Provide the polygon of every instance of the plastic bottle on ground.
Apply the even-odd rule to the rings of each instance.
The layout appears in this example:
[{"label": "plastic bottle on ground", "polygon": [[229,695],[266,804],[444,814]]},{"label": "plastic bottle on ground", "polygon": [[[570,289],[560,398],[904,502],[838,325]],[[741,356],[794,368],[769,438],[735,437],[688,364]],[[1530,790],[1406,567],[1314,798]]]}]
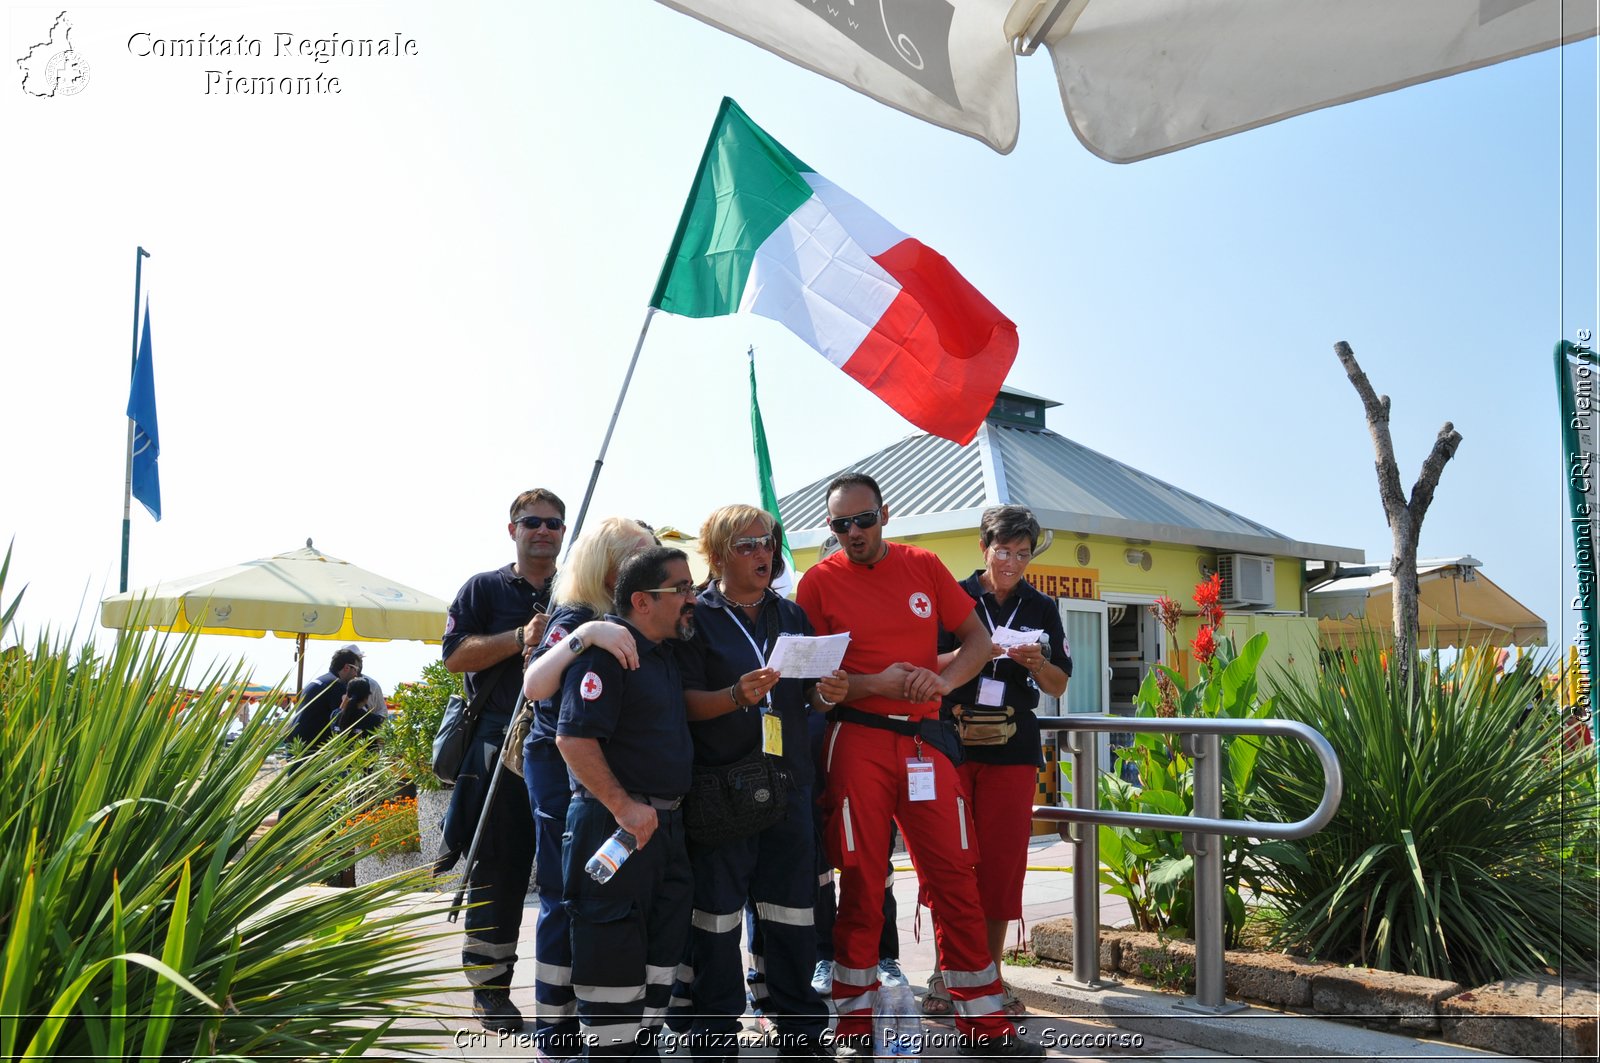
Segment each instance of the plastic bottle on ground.
[{"label": "plastic bottle on ground", "polygon": [[892,987],[879,987],[874,1015],[874,1046],[876,1055],[881,1058],[895,1057],[902,1058],[919,1056],[922,1048],[922,1027],[920,1014],[914,993],[908,983]]}]

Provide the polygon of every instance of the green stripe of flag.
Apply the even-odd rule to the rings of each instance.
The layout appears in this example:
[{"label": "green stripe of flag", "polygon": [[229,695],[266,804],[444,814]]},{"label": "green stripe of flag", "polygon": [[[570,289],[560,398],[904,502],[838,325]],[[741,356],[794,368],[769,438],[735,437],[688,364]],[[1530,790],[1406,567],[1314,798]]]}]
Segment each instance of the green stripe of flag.
[{"label": "green stripe of flag", "polygon": [[[753,346],[749,352],[750,367],[749,371],[752,437],[758,476],[761,507],[781,522],[769,451],[758,401]],[[788,580],[793,580],[795,571],[793,558],[783,533],[777,545],[784,560]]]},{"label": "green stripe of flag", "polygon": [[724,97],[650,305],[658,309],[689,317],[721,316],[737,311],[756,250],[813,192],[802,175],[812,170],[753,123],[732,99]]}]

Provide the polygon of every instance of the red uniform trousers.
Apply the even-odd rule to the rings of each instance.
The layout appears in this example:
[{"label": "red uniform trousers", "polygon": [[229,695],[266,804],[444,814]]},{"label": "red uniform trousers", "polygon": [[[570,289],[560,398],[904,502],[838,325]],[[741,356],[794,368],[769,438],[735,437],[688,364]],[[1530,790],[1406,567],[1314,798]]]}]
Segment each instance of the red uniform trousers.
[{"label": "red uniform trousers", "polygon": [[[891,818],[897,823],[930,904],[945,981],[953,1000],[957,1027],[963,1034],[991,1037],[1013,1033],[1013,1025],[1004,1012],[1001,978],[989,955],[974,866],[977,851],[970,813],[956,769],[943,754],[909,736],[854,723],[831,723],[826,747],[829,856],[841,871],[840,893],[834,934],[835,960],[833,996],[838,1015],[837,1035],[870,1034],[878,985],[878,950]],[[919,754],[934,766],[936,799],[912,802],[908,794],[907,761]]]},{"label": "red uniform trousers", "polygon": [[1022,893],[1032,831],[1032,809],[1038,783],[1038,771],[1032,764],[987,764],[967,760],[956,769],[970,803],[976,838],[981,839],[978,855],[977,877],[984,918],[995,921],[1020,919],[1022,914]]}]

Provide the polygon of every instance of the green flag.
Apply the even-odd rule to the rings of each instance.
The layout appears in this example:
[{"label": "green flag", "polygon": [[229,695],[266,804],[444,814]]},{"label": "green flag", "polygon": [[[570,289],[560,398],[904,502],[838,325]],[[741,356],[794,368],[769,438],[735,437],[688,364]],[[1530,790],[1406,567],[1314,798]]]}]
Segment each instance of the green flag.
[{"label": "green flag", "polygon": [[[748,349],[750,364],[750,404],[753,447],[757,469],[759,494],[761,507],[775,517],[779,517],[778,502],[774,486],[771,462],[758,400],[753,346]],[[781,536],[777,546],[783,558],[786,573],[774,582],[774,589],[785,596],[793,585],[794,561],[786,542],[786,536]]]}]

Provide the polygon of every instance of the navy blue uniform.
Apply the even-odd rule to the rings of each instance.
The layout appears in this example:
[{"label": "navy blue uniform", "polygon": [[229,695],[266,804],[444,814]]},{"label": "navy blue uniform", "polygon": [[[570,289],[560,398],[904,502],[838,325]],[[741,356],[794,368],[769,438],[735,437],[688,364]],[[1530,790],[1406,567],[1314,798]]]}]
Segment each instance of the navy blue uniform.
[{"label": "navy blue uniform", "polygon": [[[511,984],[524,905],[534,857],[533,824],[528,805],[515,786],[502,782],[491,807],[474,867],[467,869],[469,891],[462,959],[473,986],[507,988]],[[445,847],[451,854],[465,851],[470,844],[520,690],[522,666],[521,653],[515,653],[484,670],[465,673],[467,693],[483,708],[464,764],[458,777],[444,825]],[[509,565],[470,577],[450,606],[442,647],[445,660],[470,636],[503,634],[529,622],[536,610],[548,602],[548,588],[531,585]]]},{"label": "navy blue uniform", "polygon": [[[942,701],[946,713],[952,705],[977,705],[979,679],[985,677],[1004,683],[1004,704],[1016,709],[1016,733],[1002,745],[964,747],[965,758],[971,762],[993,764],[1028,764],[1041,769],[1043,765],[1040,725],[1035,712],[1041,693],[1025,668],[1010,658],[997,658],[986,665],[979,675],[947,694]],[[1009,601],[1002,606],[982,585],[980,569],[959,584],[977,603],[976,612],[989,632],[1001,626],[1027,632],[1042,632],[1046,637],[1046,656],[1071,678],[1071,660],[1057,603],[1024,581],[1018,583]],[[942,653],[957,649],[955,636],[941,631],[938,650]]]},{"label": "navy blue uniform", "polygon": [[669,646],[652,642],[630,626],[638,647],[639,667],[629,672],[605,649],[586,650],[565,674],[557,734],[598,740],[612,774],[627,792],[656,806],[659,826],[646,844],[629,857],[606,884],[598,884],[583,870],[586,862],[618,826],[602,802],[577,789],[569,807],[563,857],[565,897],[572,921],[572,981],[586,1057],[654,1056],[653,1039],[668,1005],[671,982],[686,945],[692,901],[692,885],[681,811],[676,806],[690,785],[692,754],[679,669]]},{"label": "navy blue uniform", "polygon": [[[809,734],[811,680],[781,679],[772,690],[768,706],[753,706],[689,724],[697,765],[727,765],[763,746],[763,713],[769,710],[781,720],[782,761],[794,780],[787,817],[758,834],[712,846],[688,845],[694,873],[694,911],[688,962],[674,991],[674,1010],[683,1012],[697,1059],[724,1059],[738,1056],[736,1035],[745,1006],[745,972],[738,945],[742,916],[748,902],[756,914],[750,945],[756,974],[749,987],[756,1007],[773,1020],[780,1039],[780,1054],[801,1053],[819,1041],[827,1020],[827,1006],[813,988],[815,875],[810,805],[813,773]],[[741,676],[764,665],[778,636],[812,634],[804,612],[794,603],[767,592],[753,625],[712,586],[697,598],[694,639],[678,645],[685,689],[718,692],[736,683]]]},{"label": "navy blue uniform", "polygon": [[334,734],[331,726],[334,714],[338,712],[348,685],[329,672],[315,678],[302,689],[299,700],[299,708],[294,720],[291,737],[302,744],[306,753],[310,753],[328,740]]},{"label": "navy blue uniform", "polygon": [[[560,1059],[581,1055],[575,998],[572,989],[571,921],[564,902],[562,841],[572,789],[567,769],[555,746],[560,695],[536,703],[534,721],[523,747],[524,777],[535,827],[536,843],[534,876],[540,911],[535,940],[536,957],[535,990],[536,1001],[535,1042],[548,1056]],[[570,655],[566,642],[578,626],[594,618],[594,612],[585,605],[555,607],[548,622],[545,639],[535,654],[535,659],[548,652]]]}]

